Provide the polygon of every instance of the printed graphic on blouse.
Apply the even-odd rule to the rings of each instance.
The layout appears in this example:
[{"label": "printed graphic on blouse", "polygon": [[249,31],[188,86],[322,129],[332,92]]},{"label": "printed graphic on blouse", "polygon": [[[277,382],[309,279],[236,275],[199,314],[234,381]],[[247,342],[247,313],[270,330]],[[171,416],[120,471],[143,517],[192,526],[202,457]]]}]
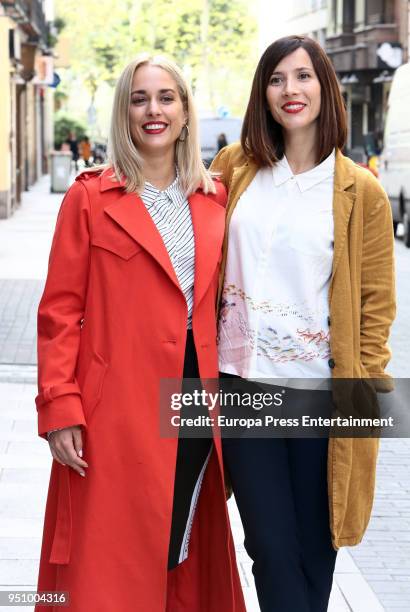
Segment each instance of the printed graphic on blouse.
[{"label": "printed graphic on blouse", "polygon": [[[220,316],[219,334],[223,328],[225,339],[232,348],[238,344],[247,344],[252,354],[256,348],[257,355],[275,363],[283,363],[300,361],[307,362],[317,359],[326,359],[330,358],[329,331],[317,328],[318,319],[322,313],[313,310],[304,303],[296,304],[276,303],[266,300],[258,302],[234,284],[229,284],[224,287]],[[249,319],[244,316],[242,311],[245,305],[248,312],[263,313],[263,321],[257,318],[258,328],[256,329],[248,323]],[[263,322],[269,320],[268,314],[272,314],[272,319],[284,318],[283,331]],[[297,322],[296,331],[293,335],[287,331],[290,320]]]}]

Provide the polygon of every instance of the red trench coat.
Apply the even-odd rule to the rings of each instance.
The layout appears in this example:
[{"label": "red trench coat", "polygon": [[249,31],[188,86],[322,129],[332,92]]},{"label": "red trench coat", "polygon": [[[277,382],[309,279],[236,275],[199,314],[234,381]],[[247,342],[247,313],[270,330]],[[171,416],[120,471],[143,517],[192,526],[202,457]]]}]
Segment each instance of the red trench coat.
[{"label": "red trench coat", "polygon": [[[79,424],[83,425],[83,457],[89,465],[84,479],[72,469],[53,460],[46,508],[38,585],[38,591],[69,591],[71,612],[239,612],[245,611],[225,501],[220,438],[216,443],[204,478],[191,535],[188,559],[168,574],[167,561],[172,509],[177,440],[159,437],[158,403],[160,378],[182,377],[186,336],[187,306],[164,244],[140,197],[125,192],[121,183],[111,181],[108,169],[101,174],[83,173],[67,193],[60,210],[50,256],[48,276],[38,315],[39,391],[37,398],[39,436],[46,437],[47,430]],[[226,196],[222,184],[217,182],[217,195],[204,195],[200,190],[189,198],[195,238],[195,274],[193,330],[201,378],[217,377],[215,305],[224,228]],[[36,612],[62,609],[37,605]]]}]

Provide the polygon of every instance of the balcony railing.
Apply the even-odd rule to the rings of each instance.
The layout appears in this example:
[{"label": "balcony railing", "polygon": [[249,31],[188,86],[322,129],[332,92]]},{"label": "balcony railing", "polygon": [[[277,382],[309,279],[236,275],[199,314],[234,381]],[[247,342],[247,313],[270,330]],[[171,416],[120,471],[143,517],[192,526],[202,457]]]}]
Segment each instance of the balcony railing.
[{"label": "balcony railing", "polygon": [[3,7],[6,14],[14,21],[20,25],[28,35],[31,42],[36,42],[41,41],[46,45],[47,35],[47,25],[41,0],[0,0],[0,3]]}]

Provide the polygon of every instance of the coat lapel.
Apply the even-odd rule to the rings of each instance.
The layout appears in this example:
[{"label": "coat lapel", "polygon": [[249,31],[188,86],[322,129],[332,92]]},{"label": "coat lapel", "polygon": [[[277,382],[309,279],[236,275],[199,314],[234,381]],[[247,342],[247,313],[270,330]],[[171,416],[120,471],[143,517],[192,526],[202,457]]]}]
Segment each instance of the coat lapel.
[{"label": "coat lapel", "polygon": [[[195,246],[195,271],[194,302],[195,308],[204,296],[210,284],[221,254],[225,222],[225,208],[213,200],[213,196],[207,196],[201,192],[196,192],[188,198],[193,226]],[[119,198],[105,207],[104,211],[149,253],[153,256],[175,285],[181,290],[176,274],[163,241],[149,213],[140,197],[133,193],[129,194],[122,192]],[[101,178],[101,192],[124,186],[124,181],[117,182],[112,181],[108,173],[104,172]]]},{"label": "coat lapel", "polygon": [[334,248],[332,272],[331,283],[332,287],[334,277],[342,254],[346,239],[348,226],[354,202],[357,194],[349,189],[354,185],[354,166],[352,161],[342,155],[341,151],[337,151],[335,167],[334,193],[333,200],[334,236]]},{"label": "coat lapel", "polygon": [[225,222],[225,209],[211,198],[200,192],[195,192],[189,199],[192,221],[194,230],[195,244],[195,274],[194,297],[194,307],[196,308],[205,294],[211,282],[216,269],[221,252]]},{"label": "coat lapel", "polygon": [[163,240],[141,198],[134,193],[123,193],[117,201],[113,202],[104,208],[105,213],[108,215],[119,225],[137,242],[148,252],[152,255],[167,274],[174,284],[180,289],[180,286]]}]

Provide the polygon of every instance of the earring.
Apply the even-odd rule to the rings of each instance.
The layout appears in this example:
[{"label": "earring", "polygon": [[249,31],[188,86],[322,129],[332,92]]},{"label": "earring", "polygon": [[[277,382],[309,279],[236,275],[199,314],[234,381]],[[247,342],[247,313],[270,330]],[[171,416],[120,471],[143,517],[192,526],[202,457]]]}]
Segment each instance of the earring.
[{"label": "earring", "polygon": [[187,138],[189,135],[189,128],[187,124],[183,124],[185,125],[183,126],[178,140],[181,142],[184,142]]}]

